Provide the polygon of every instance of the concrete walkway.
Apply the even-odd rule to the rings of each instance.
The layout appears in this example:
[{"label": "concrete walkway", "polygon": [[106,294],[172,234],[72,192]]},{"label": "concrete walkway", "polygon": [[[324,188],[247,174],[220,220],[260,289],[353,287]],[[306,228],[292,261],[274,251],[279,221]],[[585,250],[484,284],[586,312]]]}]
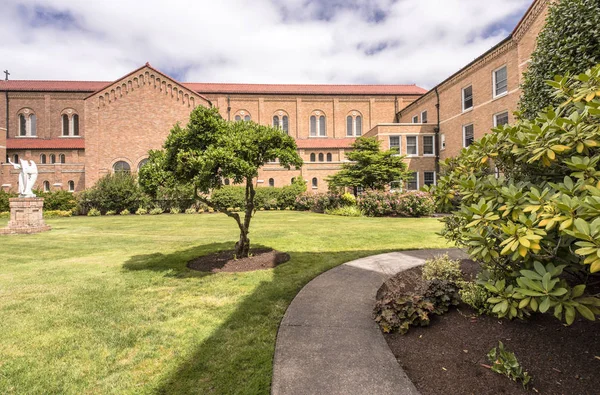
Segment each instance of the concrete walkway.
[{"label": "concrete walkway", "polygon": [[276,344],[272,390],[272,395],[329,394],[354,394],[387,395],[418,394],[417,390],[398,364],[372,317],[377,291],[388,278],[401,271],[423,264],[426,259],[448,252],[455,259],[467,257],[459,250],[415,250],[383,254],[364,258],[349,262],[328,271],[315,278],[300,291],[288,308],[279,329]]}]

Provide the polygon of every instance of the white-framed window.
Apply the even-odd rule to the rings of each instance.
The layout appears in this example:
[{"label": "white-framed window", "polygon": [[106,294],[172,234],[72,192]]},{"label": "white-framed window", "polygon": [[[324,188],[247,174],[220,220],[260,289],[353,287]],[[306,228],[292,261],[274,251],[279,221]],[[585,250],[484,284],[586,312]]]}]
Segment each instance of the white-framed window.
[{"label": "white-framed window", "polygon": [[37,137],[37,119],[35,114],[30,108],[26,108],[19,111],[18,115],[19,123],[19,137]]},{"label": "white-framed window", "polygon": [[62,112],[61,116],[62,128],[62,136],[64,137],[75,136],[79,136],[79,115],[72,109],[67,109]]},{"label": "white-framed window", "polygon": [[130,166],[127,162],[123,161],[117,161],[113,166],[113,171],[116,173],[121,173],[121,172],[125,173],[129,173],[131,170]]},{"label": "white-framed window", "polygon": [[317,189],[318,187],[318,180],[315,176],[313,179],[312,177],[312,187],[313,189]]},{"label": "white-framed window", "polygon": [[406,136],[406,146],[407,156],[418,156],[418,137],[416,136]]},{"label": "white-framed window", "polygon": [[362,117],[359,111],[353,111],[347,115],[346,120],[346,137],[362,136]]},{"label": "white-framed window", "polygon": [[435,155],[435,140],[434,136],[430,135],[426,136],[423,136],[423,155],[426,156],[431,156]]},{"label": "white-framed window", "polygon": [[44,181],[43,184],[43,191],[45,192],[49,192],[50,190],[50,182],[48,181]]},{"label": "white-framed window", "polygon": [[69,180],[68,183],[68,191],[70,192],[74,192],[75,188],[75,184],[73,180]]},{"label": "white-framed window", "polygon": [[505,65],[493,71],[493,98],[499,97],[508,93],[508,80],[507,69],[506,65]]},{"label": "white-framed window", "polygon": [[46,154],[41,154],[40,157],[40,164],[45,164],[47,163],[47,159]]},{"label": "white-framed window", "polygon": [[412,122],[413,123],[419,123],[419,117],[420,116],[416,115],[414,117],[413,115]]},{"label": "white-framed window", "polygon": [[428,186],[435,185],[436,183],[436,175],[435,171],[425,171],[424,174],[423,180],[423,184]]},{"label": "white-framed window", "polygon": [[327,158],[327,162],[332,162],[332,155],[331,153],[327,153],[326,158]]},{"label": "white-framed window", "polygon": [[508,111],[505,111],[494,115],[493,119],[494,123],[494,127],[505,125],[509,123],[509,116]]},{"label": "white-framed window", "polygon": [[474,141],[474,128],[473,124],[463,125],[463,147],[467,147],[471,145]]},{"label": "white-framed window", "polygon": [[440,134],[440,150],[445,150],[446,146],[446,141],[445,134],[441,133],[443,134]]},{"label": "white-framed window", "polygon": [[66,158],[65,154],[60,154],[59,157],[59,163],[64,164],[66,163]]},{"label": "white-framed window", "polygon": [[426,111],[422,111],[421,114],[421,123],[425,124],[428,123],[428,112]]},{"label": "white-framed window", "polygon": [[412,172],[411,177],[406,183],[407,189],[407,190],[411,191],[420,189],[419,188],[419,176],[418,172]]},{"label": "white-framed window", "polygon": [[462,111],[464,112],[469,110],[473,108],[473,90],[472,85],[471,85],[462,89]]},{"label": "white-framed window", "polygon": [[274,178],[269,178],[268,182],[269,186],[269,187],[273,187],[275,186],[275,182]]},{"label": "white-framed window", "polygon": [[235,113],[234,118],[234,119],[236,122],[241,121],[249,121],[251,120],[251,116],[249,112],[246,110],[239,110]]},{"label": "white-framed window", "polygon": [[310,162],[316,162],[316,155],[315,153],[311,153],[310,156]]},{"label": "white-framed window", "polygon": [[395,151],[399,156],[401,153],[401,136],[389,136],[389,144],[390,150],[391,150]]},{"label": "white-framed window", "polygon": [[310,118],[310,137],[324,137],[327,135],[326,130],[326,116],[320,111],[314,111]]},{"label": "white-framed window", "polygon": [[288,115],[284,112],[280,110],[274,115],[273,116],[273,127],[278,128],[282,130],[287,134],[289,134],[289,119]]}]

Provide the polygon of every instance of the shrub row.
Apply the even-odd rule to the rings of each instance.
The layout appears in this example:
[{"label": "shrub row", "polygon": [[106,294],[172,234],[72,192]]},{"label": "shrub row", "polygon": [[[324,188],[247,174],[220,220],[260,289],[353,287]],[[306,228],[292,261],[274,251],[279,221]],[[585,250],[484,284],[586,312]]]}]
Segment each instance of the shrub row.
[{"label": "shrub row", "polygon": [[430,194],[426,192],[420,192],[394,193],[378,191],[367,191],[359,196],[357,200],[357,205],[367,216],[378,217],[388,216],[411,217],[427,216],[433,214],[435,206],[434,201]]}]

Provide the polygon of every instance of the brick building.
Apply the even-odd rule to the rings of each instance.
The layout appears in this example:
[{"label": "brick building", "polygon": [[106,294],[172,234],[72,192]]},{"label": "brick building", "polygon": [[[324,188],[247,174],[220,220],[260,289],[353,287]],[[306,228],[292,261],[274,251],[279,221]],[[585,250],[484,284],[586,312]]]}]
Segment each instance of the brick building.
[{"label": "brick building", "polygon": [[[93,185],[103,175],[119,170],[137,171],[147,158],[148,150],[160,148],[175,122],[186,124],[191,110],[197,106],[216,106],[224,118],[230,120],[249,120],[279,127],[296,139],[299,152],[305,163],[301,170],[284,170],[275,163],[265,165],[256,181],[258,186],[287,186],[294,177],[302,176],[314,191],[327,191],[326,177],[338,171],[348,149],[356,137],[363,135],[377,137],[385,148],[397,148],[416,175],[406,188],[415,189],[435,182],[439,159],[455,155],[474,138],[478,138],[496,124],[510,121],[520,95],[519,85],[537,36],[544,23],[548,0],[536,0],[510,36],[430,91],[411,85],[278,85],[199,83],[180,83],[147,64],[114,82],[98,81],[32,81],[18,80],[0,81],[0,158],[34,160],[38,165],[38,189],[80,191]],[[16,190],[17,171],[4,162],[0,167],[0,184],[4,190]]]}]

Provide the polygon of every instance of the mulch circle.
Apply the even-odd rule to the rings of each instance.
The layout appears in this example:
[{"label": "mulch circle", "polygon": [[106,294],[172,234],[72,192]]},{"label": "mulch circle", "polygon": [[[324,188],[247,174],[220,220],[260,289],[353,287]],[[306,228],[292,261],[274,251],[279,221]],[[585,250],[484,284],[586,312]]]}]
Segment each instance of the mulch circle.
[{"label": "mulch circle", "polygon": [[221,272],[244,272],[269,269],[273,268],[280,264],[287,262],[290,258],[289,254],[270,249],[251,249],[249,258],[234,259],[234,251],[223,251],[196,258],[188,262],[187,267],[194,270],[216,273]]},{"label": "mulch circle", "polygon": [[[600,394],[600,321],[589,321],[578,318],[570,328],[564,325],[550,314],[535,314],[526,321],[517,320],[509,321],[487,316],[476,316],[474,311],[466,305],[461,305],[442,316],[434,316],[429,327],[411,327],[407,334],[384,334],[385,339],[400,364],[421,394],[529,394],[533,393],[552,394]],[[514,352],[521,365],[534,378],[527,391],[522,386],[482,365],[490,365],[486,355],[493,347],[497,346],[500,339],[508,350]],[[387,282],[379,294],[387,289],[409,292],[420,286],[421,268],[415,268],[398,274]],[[463,260],[461,265],[468,278],[479,269],[478,264],[469,260]]]}]

